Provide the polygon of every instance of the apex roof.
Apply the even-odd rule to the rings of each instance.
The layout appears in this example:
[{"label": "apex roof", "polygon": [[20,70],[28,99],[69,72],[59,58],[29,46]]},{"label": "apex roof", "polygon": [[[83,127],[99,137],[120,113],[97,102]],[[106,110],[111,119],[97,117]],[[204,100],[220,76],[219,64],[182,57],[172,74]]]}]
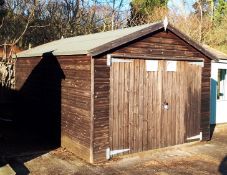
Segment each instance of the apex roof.
[{"label": "apex roof", "polygon": [[[45,53],[51,52],[54,56],[61,55],[85,55],[83,54],[94,56],[98,55],[107,51],[115,48],[132,41],[146,35],[151,33],[163,29],[164,31],[164,26],[163,22],[158,22],[149,24],[133,27],[98,33],[67,38],[58,40],[41,45],[25,51],[21,52],[16,55],[18,57],[30,57],[41,56]],[[198,50],[211,59],[218,60],[217,56],[212,53],[208,50],[197,43],[181,32],[170,24],[168,24],[167,29],[171,31],[190,45]]]},{"label": "apex roof", "polygon": [[103,32],[92,34],[84,35],[73,37],[58,40],[41,45],[25,51],[18,54],[17,57],[27,57],[38,56],[42,56],[42,54],[47,52],[51,52],[55,55],[72,55],[89,54],[91,50],[98,47],[115,40],[124,36],[126,36],[133,33],[137,31],[139,31],[151,25],[152,24],[148,24],[144,25],[133,27],[111,31]]}]

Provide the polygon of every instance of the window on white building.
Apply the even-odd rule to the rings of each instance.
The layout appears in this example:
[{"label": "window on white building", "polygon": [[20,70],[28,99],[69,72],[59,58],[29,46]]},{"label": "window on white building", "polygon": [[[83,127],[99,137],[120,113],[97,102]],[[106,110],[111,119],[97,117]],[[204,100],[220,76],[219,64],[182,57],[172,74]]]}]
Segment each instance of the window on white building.
[{"label": "window on white building", "polygon": [[227,100],[227,77],[226,73],[227,73],[226,69],[218,69],[217,90],[217,99],[220,100]]}]

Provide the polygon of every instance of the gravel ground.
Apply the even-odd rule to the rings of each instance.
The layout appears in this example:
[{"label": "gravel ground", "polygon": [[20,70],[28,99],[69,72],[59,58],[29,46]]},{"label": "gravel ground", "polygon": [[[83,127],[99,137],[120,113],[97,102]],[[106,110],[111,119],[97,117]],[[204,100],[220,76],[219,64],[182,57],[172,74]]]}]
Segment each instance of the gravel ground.
[{"label": "gravel ground", "polygon": [[140,174],[155,175],[213,175],[218,174],[223,175],[227,175],[227,124],[216,126],[212,140],[208,142],[196,142],[160,149],[134,154],[117,157],[106,163],[93,165],[87,163],[79,159],[71,153],[61,148],[48,152],[42,152],[42,151],[26,155],[20,155],[8,157],[1,157],[0,167],[7,165],[13,169],[18,175],[25,175],[29,174],[36,175],[70,175],[95,174],[99,175],[103,174],[112,175],[136,175]]}]

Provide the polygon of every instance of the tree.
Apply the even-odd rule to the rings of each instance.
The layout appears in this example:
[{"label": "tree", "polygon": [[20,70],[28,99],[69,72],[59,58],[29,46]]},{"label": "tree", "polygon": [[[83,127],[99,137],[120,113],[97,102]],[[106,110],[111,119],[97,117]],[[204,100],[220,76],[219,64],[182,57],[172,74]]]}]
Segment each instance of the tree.
[{"label": "tree", "polygon": [[6,7],[5,6],[5,0],[0,0],[0,18],[2,18],[6,15],[7,11]]},{"label": "tree", "polygon": [[227,2],[224,0],[218,0],[218,2],[216,2],[216,7],[214,13],[214,19],[215,23],[220,24],[223,19],[227,16]]},{"label": "tree", "polygon": [[225,12],[226,6],[226,2],[222,0],[217,1],[209,0],[197,0],[197,1],[193,6],[194,10],[192,10],[190,14],[186,15],[183,15],[179,13],[174,13],[174,11],[170,11],[169,16],[169,21],[176,27],[196,41],[205,44],[210,45],[210,46],[221,50],[222,51],[227,53],[227,37],[226,39],[227,33],[227,17],[226,19],[227,12]]},{"label": "tree", "polygon": [[[131,9],[131,13],[130,18],[127,25],[132,26],[147,23],[156,21],[162,19],[167,13],[167,4],[168,0],[132,0],[131,4],[130,2]],[[155,15],[158,14],[160,15]]]},{"label": "tree", "polygon": [[215,0],[197,0],[193,5],[194,10],[194,14],[196,14],[200,15],[201,12],[201,10],[204,15],[208,15],[212,16],[213,15],[214,1]]},{"label": "tree", "polygon": [[6,17],[7,11],[7,10],[5,6],[5,0],[0,0],[0,19],[1,21],[0,28],[2,27],[4,20],[5,15]]}]

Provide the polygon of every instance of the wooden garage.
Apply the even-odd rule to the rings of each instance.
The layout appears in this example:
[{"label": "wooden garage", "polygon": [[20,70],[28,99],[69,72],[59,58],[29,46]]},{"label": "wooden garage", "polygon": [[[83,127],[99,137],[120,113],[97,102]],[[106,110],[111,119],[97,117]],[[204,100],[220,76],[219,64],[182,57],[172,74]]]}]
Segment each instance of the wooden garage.
[{"label": "wooden garage", "polygon": [[[63,39],[42,45],[18,54],[16,66],[16,89],[20,95],[20,102],[32,106],[29,115],[32,121],[33,115],[44,118],[39,126],[45,125],[45,120],[50,118],[48,126],[53,127],[45,132],[55,131],[54,127],[60,126],[61,145],[87,161],[92,162],[104,161],[116,153],[120,152],[131,153],[185,143],[192,139],[210,140],[210,111],[209,107],[210,99],[210,77],[211,61],[217,58],[169,24],[165,30],[162,22],[100,33]],[[50,125],[55,118],[60,121],[60,125]],[[34,111],[39,111],[36,115]]]}]

